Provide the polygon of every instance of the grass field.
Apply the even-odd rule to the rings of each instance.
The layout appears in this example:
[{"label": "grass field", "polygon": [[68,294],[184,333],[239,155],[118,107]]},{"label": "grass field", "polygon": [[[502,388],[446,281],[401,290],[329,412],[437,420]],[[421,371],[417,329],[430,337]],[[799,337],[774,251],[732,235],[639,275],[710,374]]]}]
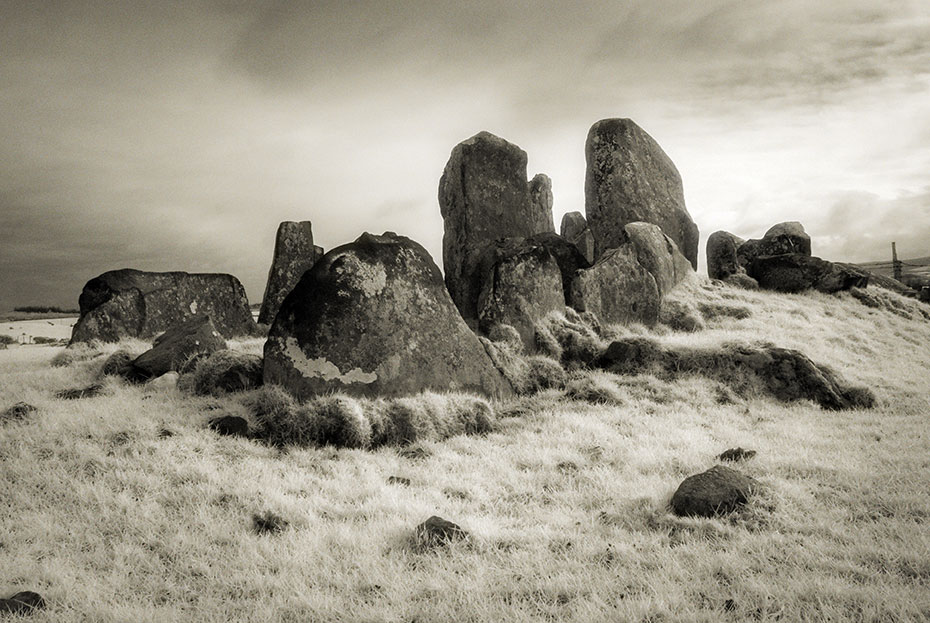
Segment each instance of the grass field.
[{"label": "grass field", "polygon": [[[0,410],[21,400],[39,407],[26,421],[0,423],[0,598],[24,589],[42,593],[49,607],[29,617],[34,621],[372,621],[398,622],[487,621],[930,621],[930,321],[918,303],[890,294],[876,295],[869,306],[850,295],[779,295],[738,290],[697,282],[687,284],[675,298],[703,304],[704,330],[634,329],[672,345],[712,345],[730,341],[764,341],[799,350],[877,394],[875,409],[828,412],[809,402],[782,404],[763,397],[740,398],[705,378],[608,377],[615,398],[608,405],[573,401],[556,389],[498,405],[492,433],[371,450],[272,447],[256,441],[218,436],[207,428],[208,419],[229,413],[252,419],[245,396],[195,397],[163,384],[130,386],[111,378],[98,398],[56,401],[54,391],[94,383],[105,356],[77,357],[66,366],[50,365],[60,349],[29,347],[0,351]],[[715,519],[679,519],[667,511],[668,500],[682,479],[716,464],[715,456],[734,445],[758,450],[756,457],[735,466],[765,485],[744,511]],[[455,522],[471,534],[465,541],[429,551],[416,545],[413,528],[433,514]],[[269,511],[289,522],[281,533],[257,533],[252,517]],[[262,343],[255,339],[234,346],[257,354]],[[391,475],[410,479],[409,486],[387,483]]]}]

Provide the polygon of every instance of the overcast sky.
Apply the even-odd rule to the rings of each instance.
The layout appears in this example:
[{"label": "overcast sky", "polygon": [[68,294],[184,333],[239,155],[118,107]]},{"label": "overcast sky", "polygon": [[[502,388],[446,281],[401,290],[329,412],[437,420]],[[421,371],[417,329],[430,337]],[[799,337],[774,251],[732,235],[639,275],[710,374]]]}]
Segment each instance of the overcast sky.
[{"label": "overcast sky", "polygon": [[260,302],[280,220],[312,220],[316,243],[329,249],[367,232],[397,231],[421,242],[441,265],[442,224],[436,196],[440,174],[455,144],[485,129],[521,146],[529,155],[529,176],[545,171],[553,180],[556,224],[566,211],[583,210],[584,142],[588,127],[603,117],[632,117],[662,145],[681,171],[689,210],[704,240],[718,228],[755,238],[776,222],[799,219],[813,237],[813,254],[839,261],[888,259],[892,239],[904,258],[930,255],[930,3],[926,0],[632,0],[599,1],[415,0],[307,1],[264,0],[166,1],[1,0],[0,5],[0,308],[39,303],[75,306],[84,282],[103,271],[122,267],[233,273],[244,283],[252,302]]}]

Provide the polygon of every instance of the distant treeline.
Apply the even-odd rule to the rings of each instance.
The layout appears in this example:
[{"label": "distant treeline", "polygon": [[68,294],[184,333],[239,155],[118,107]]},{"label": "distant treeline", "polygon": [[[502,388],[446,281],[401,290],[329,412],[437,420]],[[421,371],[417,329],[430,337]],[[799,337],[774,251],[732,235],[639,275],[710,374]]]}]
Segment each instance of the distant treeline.
[{"label": "distant treeline", "polygon": [[55,306],[22,306],[20,307],[15,307],[13,311],[28,313],[79,313],[79,310],[73,309],[65,309]]}]

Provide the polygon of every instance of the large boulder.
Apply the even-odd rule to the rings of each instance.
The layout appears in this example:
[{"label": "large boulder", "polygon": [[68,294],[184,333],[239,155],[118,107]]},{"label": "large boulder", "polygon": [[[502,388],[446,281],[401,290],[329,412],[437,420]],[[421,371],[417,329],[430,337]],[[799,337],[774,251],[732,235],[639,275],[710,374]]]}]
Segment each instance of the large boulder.
[{"label": "large boulder", "polygon": [[[506,324],[516,328],[525,346],[529,351],[535,347],[535,323],[553,311],[564,311],[565,303],[562,275],[559,264],[544,244],[530,239],[504,239],[488,249],[482,263],[483,271],[482,286],[478,301],[479,328],[486,333],[496,324]],[[567,246],[574,250],[566,241]]]},{"label": "large boulder", "polygon": [[753,493],[761,487],[758,481],[731,468],[717,465],[704,472],[688,477],[681,483],[671,499],[670,505],[674,513],[679,516],[710,517],[734,511],[748,502]]},{"label": "large boulder", "polygon": [[812,256],[794,253],[756,257],[747,267],[747,274],[758,282],[760,288],[782,292],[793,293],[813,289],[826,293],[831,293],[856,287],[863,288],[867,286],[869,281],[868,272],[848,264],[837,264]]},{"label": "large boulder", "polygon": [[562,280],[564,297],[563,304],[567,304],[570,299],[571,283],[577,270],[589,268],[591,264],[581,253],[576,246],[558,234],[545,232],[537,234],[527,239],[529,243],[541,245],[553,256],[558,265]]},{"label": "large boulder", "polygon": [[154,340],[152,348],[139,356],[131,363],[130,370],[126,376],[132,380],[141,381],[160,376],[170,371],[179,371],[188,360],[197,355],[207,355],[226,348],[226,343],[208,316],[199,314],[173,327]]},{"label": "large boulder", "polygon": [[590,265],[595,261],[594,243],[594,238],[584,216],[581,212],[573,211],[563,215],[560,227],[560,235],[575,246]]},{"label": "large boulder", "polygon": [[300,278],[323,254],[323,248],[313,244],[312,226],[310,221],[293,222],[285,221],[278,226],[273,258],[258,319],[258,323],[271,324],[283,300]]},{"label": "large boulder", "polygon": [[746,241],[726,231],[716,231],[708,237],[706,247],[707,269],[709,278],[724,280],[732,275],[746,272],[738,259],[738,250]]},{"label": "large boulder", "polygon": [[359,396],[405,396],[426,390],[475,392],[492,397],[512,396],[512,388],[495,368],[478,339],[461,318],[445,288],[440,271],[424,248],[410,239],[389,232],[379,236],[365,233],[354,242],[331,250],[310,269],[286,297],[272,325],[264,350],[264,383],[280,384],[299,399],[338,391]]},{"label": "large boulder", "polygon": [[699,233],[685,206],[681,177],[675,165],[652,137],[630,119],[605,119],[594,124],[588,134],[585,150],[587,165],[585,183],[585,207],[588,225],[593,233],[596,255],[599,256],[609,249],[620,246],[624,241],[624,226],[630,222],[642,221],[657,224],[675,243],[696,270]]},{"label": "large boulder", "polygon": [[527,156],[522,149],[493,134],[482,132],[455,147],[445,167],[439,186],[439,205],[444,222],[443,259],[446,285],[454,303],[466,321],[473,325],[477,322],[477,301],[480,290],[480,277],[477,273],[478,264],[486,248],[500,237],[526,238],[540,231],[551,230],[551,210],[548,218],[541,212],[545,207],[532,201],[526,172]]},{"label": "large boulder", "polygon": [[632,245],[626,244],[621,247],[608,250],[593,266],[576,272],[572,282],[570,306],[580,312],[592,312],[603,322],[613,324],[625,324],[636,322],[648,325],[654,325],[659,317],[660,297],[656,281],[650,272],[639,263]]},{"label": "large boulder", "polygon": [[737,251],[738,261],[741,266],[746,267],[758,257],[762,256],[792,254],[811,256],[811,241],[800,222],[784,222],[772,226],[765,234],[762,239],[751,239],[744,242],[739,246]]},{"label": "large boulder", "polygon": [[150,338],[198,314],[209,315],[217,330],[226,337],[256,334],[256,329],[244,288],[236,278],[227,274],[192,274],[184,272],[147,272],[130,269],[108,271],[87,282],[79,298],[80,316],[72,332],[71,343],[94,341],[114,342],[127,337]]},{"label": "large boulder", "polygon": [[690,263],[679,250],[675,242],[668,236],[655,224],[642,222],[634,222],[626,225],[624,229],[630,243],[634,248],[639,263],[651,273],[655,279],[660,296],[664,296],[683,280],[694,272]]},{"label": "large boulder", "polygon": [[552,209],[553,209],[553,197],[551,179],[543,173],[538,173],[528,184],[529,195],[532,208],[531,213],[535,221],[532,226],[534,232],[555,232]]}]

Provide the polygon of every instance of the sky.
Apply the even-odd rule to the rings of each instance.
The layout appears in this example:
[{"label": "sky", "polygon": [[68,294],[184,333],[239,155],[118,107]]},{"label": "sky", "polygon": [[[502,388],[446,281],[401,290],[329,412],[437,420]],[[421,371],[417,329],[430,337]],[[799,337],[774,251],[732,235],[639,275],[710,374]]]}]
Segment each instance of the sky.
[{"label": "sky", "polygon": [[244,284],[251,302],[261,302],[278,223],[284,220],[312,220],[315,242],[327,250],[369,232],[396,231],[422,243],[441,267],[442,228],[437,184],[453,146],[485,129],[528,151],[528,177],[544,171],[553,181],[555,223],[568,211],[584,211],[584,140],[592,123],[607,117],[631,117],[658,141],[682,174],[687,207],[701,231],[701,269],[706,237],[721,228],[745,238],[758,237],[778,221],[800,220],[811,235],[814,255],[837,261],[889,260],[891,240],[902,258],[930,256],[930,3],[925,0],[560,0],[153,1],[0,0],[0,310],[33,303],[75,307],[84,282],[109,269],[234,273]]}]

